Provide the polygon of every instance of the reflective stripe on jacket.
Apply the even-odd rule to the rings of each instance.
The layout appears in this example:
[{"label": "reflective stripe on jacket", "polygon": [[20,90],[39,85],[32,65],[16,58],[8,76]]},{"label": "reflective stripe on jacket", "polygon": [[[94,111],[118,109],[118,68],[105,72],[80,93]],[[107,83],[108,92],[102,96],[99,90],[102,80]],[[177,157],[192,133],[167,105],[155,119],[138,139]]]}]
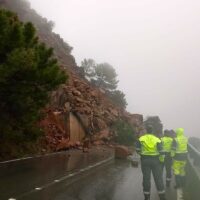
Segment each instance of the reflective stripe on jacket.
[{"label": "reflective stripe on jacket", "polygon": [[143,155],[155,156],[159,155],[159,151],[157,147],[158,143],[161,143],[161,140],[157,137],[152,134],[146,134],[142,136],[139,139],[139,140],[141,144],[141,150],[140,154]]}]

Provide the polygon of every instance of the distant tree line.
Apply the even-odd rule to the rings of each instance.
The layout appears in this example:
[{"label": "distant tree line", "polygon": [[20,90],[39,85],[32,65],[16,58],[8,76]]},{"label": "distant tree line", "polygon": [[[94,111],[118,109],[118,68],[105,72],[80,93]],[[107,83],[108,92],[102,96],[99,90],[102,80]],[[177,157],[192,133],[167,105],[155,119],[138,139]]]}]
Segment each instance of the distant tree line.
[{"label": "distant tree line", "polygon": [[118,83],[119,81],[117,79],[117,74],[113,66],[108,63],[102,63],[98,64],[92,59],[84,59],[81,63],[81,69],[82,67],[84,71],[84,75],[87,80],[91,82],[91,84],[99,88],[103,89],[111,100],[118,106],[123,107],[121,108],[126,108],[127,104],[127,102],[125,98],[125,94],[122,91],[118,90],[117,89]]}]

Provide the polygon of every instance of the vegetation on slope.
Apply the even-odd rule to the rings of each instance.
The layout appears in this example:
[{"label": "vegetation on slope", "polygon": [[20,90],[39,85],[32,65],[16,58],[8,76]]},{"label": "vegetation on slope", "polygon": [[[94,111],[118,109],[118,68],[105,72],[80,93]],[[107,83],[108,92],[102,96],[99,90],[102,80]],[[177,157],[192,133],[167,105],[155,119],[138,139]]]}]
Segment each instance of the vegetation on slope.
[{"label": "vegetation on slope", "polygon": [[124,109],[126,108],[127,104],[126,97],[125,99],[125,94],[121,91],[116,89],[118,85],[117,74],[114,68],[114,67],[107,63],[103,63],[97,64],[96,63],[93,59],[84,59],[81,63],[81,68],[83,68],[85,78],[91,82],[91,84],[104,90],[109,98],[111,99],[114,104]]},{"label": "vegetation on slope", "polygon": [[134,142],[136,138],[136,132],[130,124],[123,120],[117,120],[114,124],[112,128],[115,134],[115,142],[118,142],[116,143],[124,145],[133,146],[134,144]]},{"label": "vegetation on slope", "polygon": [[[5,143],[9,142],[10,143],[19,144],[27,142],[35,141],[41,132],[37,127],[36,123],[41,116],[41,109],[49,102],[49,92],[53,91],[61,84],[65,82],[67,77],[64,72],[60,70],[56,59],[52,57],[53,55],[53,49],[45,47],[45,44],[38,42],[38,38],[36,36],[36,31],[34,27],[31,23],[27,23],[23,24],[18,18],[17,15],[9,11],[1,9],[0,12],[0,113],[1,111],[0,120],[0,133],[1,148],[3,148]],[[6,153],[7,149],[1,149],[1,154]]]},{"label": "vegetation on slope", "polygon": [[[15,22],[19,28],[16,32],[12,31],[12,38],[17,38],[20,40],[13,39],[11,47],[6,46],[2,51],[6,56],[5,63],[1,62],[0,66],[8,66],[3,69],[0,80],[0,90],[3,101],[0,107],[2,111],[1,124],[0,157],[10,158],[19,157],[25,153],[29,154],[29,149],[37,148],[42,146],[43,152],[54,151],[61,138],[67,134],[58,133],[57,129],[51,129],[52,126],[57,127],[57,121],[48,121],[44,116],[45,127],[41,126],[45,133],[45,137],[42,137],[42,144],[33,142],[36,141],[41,132],[38,128],[38,121],[41,125],[42,119],[41,111],[49,101],[49,94],[53,97],[48,107],[45,111],[52,114],[52,115],[58,111],[62,114],[66,111],[65,105],[70,105],[68,112],[75,112],[83,117],[87,123],[88,129],[97,134],[100,130],[110,128],[110,125],[120,118],[126,121],[131,121],[132,117],[127,112],[122,109],[127,105],[124,93],[116,89],[118,84],[117,75],[113,67],[109,63],[95,64],[95,73],[90,81],[91,85],[84,79],[80,78],[80,74],[87,78],[85,70],[77,66],[74,58],[71,54],[72,48],[57,34],[53,32],[54,23],[39,15],[36,11],[31,8],[30,3],[26,0],[0,0],[0,6],[17,13],[18,17],[12,14]],[[64,83],[65,75],[58,70],[59,77],[52,71],[57,65],[55,58],[56,56],[62,68],[67,69],[70,75],[70,79],[68,85],[64,85],[57,90],[56,88],[60,83]],[[39,41],[45,42],[48,47],[54,47],[54,55],[52,58],[52,51]],[[35,35],[35,29],[32,24],[28,23],[30,20],[36,28],[38,39]],[[1,35],[8,28],[5,25],[6,29],[1,29]],[[113,101],[111,102],[104,94],[104,92]],[[24,40],[30,37],[31,42]],[[52,136],[47,130],[53,131]],[[8,73],[8,78],[2,77]],[[15,41],[20,46],[15,46]],[[10,38],[7,36],[8,44]],[[5,44],[4,38],[1,42]],[[23,25],[20,21],[26,22]],[[133,123],[132,127],[138,124]],[[55,77],[58,81],[53,81]],[[35,149],[37,154],[39,149]],[[12,94],[9,98],[10,91]],[[25,33],[25,29],[29,32]],[[54,77],[50,76],[54,73]],[[55,88],[56,92],[52,92]],[[102,89],[100,92],[99,87]]]}]

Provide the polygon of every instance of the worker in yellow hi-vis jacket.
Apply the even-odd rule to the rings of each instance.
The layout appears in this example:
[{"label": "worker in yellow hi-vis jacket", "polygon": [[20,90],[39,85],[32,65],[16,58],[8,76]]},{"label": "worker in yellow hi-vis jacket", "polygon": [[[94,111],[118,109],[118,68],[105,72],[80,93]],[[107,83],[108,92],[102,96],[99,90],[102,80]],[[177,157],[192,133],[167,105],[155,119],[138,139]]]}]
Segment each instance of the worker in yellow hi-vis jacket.
[{"label": "worker in yellow hi-vis jacket", "polygon": [[165,193],[163,181],[162,170],[159,158],[160,154],[161,151],[162,153],[162,144],[160,139],[153,134],[153,128],[151,125],[147,125],[146,129],[147,133],[140,137],[138,141],[136,143],[136,151],[140,154],[141,158],[141,167],[143,175],[143,191],[145,199],[146,200],[150,200],[151,177],[151,172],[152,172],[157,189],[159,194],[160,200],[165,200]]},{"label": "worker in yellow hi-vis jacket", "polygon": [[176,131],[176,137],[173,142],[172,146],[173,152],[173,163],[172,167],[174,172],[176,183],[176,188],[180,188],[184,186],[185,182],[185,178],[186,174],[185,169],[187,161],[188,144],[188,140],[184,135],[184,129],[182,128],[178,128]]},{"label": "worker in yellow hi-vis jacket", "polygon": [[169,130],[165,130],[164,132],[164,136],[161,138],[163,149],[163,153],[164,155],[162,164],[163,170],[165,167],[166,171],[166,186],[169,187],[170,185],[172,174],[171,175],[172,165],[172,155],[171,157],[172,146],[173,140],[171,132]]}]

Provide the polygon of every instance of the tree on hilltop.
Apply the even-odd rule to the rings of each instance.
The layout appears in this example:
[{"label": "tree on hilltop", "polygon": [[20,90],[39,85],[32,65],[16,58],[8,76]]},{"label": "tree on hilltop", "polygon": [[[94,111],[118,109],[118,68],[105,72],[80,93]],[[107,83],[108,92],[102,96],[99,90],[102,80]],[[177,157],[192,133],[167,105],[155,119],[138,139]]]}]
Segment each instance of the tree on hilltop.
[{"label": "tree on hilltop", "polygon": [[96,65],[95,61],[92,59],[85,59],[81,62],[81,66],[84,70],[84,71],[86,78],[90,80],[90,79],[95,77],[96,73],[95,71]]},{"label": "tree on hilltop", "polygon": [[118,81],[116,79],[117,75],[115,70],[110,64],[106,63],[97,64],[97,65],[95,69],[96,75],[96,84],[101,88],[107,90],[115,90],[117,87]]},{"label": "tree on hilltop", "polygon": [[85,77],[94,85],[107,91],[115,90],[117,87],[118,81],[116,80],[117,76],[115,69],[111,65],[107,63],[103,63],[97,64],[96,63],[93,59],[84,59],[81,63],[81,67],[84,69]]},{"label": "tree on hilltop", "polygon": [[117,75],[116,71],[115,71],[114,67],[107,63],[103,63],[97,64],[96,63],[93,59],[84,59],[81,63],[81,67],[84,71],[84,75],[86,79],[88,79],[91,83],[91,84],[104,90],[113,103],[118,106],[125,109],[127,105],[127,100],[126,102],[125,94],[121,91],[116,89],[118,84]]}]

